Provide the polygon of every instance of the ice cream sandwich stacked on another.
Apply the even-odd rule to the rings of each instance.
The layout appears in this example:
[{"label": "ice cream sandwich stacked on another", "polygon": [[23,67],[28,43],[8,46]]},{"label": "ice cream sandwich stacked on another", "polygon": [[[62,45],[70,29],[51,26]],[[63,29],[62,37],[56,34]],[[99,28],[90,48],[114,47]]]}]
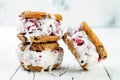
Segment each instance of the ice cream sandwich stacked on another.
[{"label": "ice cream sandwich stacked on another", "polygon": [[16,53],[17,53],[18,58],[20,62],[21,66],[27,70],[40,71],[45,71],[45,70],[49,71],[55,68],[58,68],[61,63],[62,63],[63,57],[63,50],[59,45],[57,42],[61,37],[62,35],[61,28],[61,24],[62,16],[59,14],[54,14],[54,15],[44,12],[36,12],[26,11],[21,14],[18,16],[22,19],[20,21],[21,23],[20,28],[19,26],[17,30],[18,32],[17,36],[21,41],[20,45],[19,43],[19,48]]},{"label": "ice cream sandwich stacked on another", "polygon": [[96,35],[95,34],[87,24],[86,22],[82,22],[80,27],[76,29],[74,27],[73,29],[71,28],[70,27],[64,35],[63,38],[64,42],[68,45],[68,47],[72,53],[75,57],[78,62],[83,69],[87,70],[92,68],[99,62],[107,57],[107,53],[103,45]]}]

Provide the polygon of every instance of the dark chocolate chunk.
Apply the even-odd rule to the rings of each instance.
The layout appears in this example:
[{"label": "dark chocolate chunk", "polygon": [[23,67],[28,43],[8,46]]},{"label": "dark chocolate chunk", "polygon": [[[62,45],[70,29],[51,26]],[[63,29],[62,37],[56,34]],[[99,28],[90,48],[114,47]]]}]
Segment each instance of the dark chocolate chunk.
[{"label": "dark chocolate chunk", "polygon": [[81,59],[81,63],[84,63],[83,59],[82,61]]},{"label": "dark chocolate chunk", "polygon": [[41,57],[43,56],[38,56]]},{"label": "dark chocolate chunk", "polygon": [[29,42],[23,42],[23,46],[29,45],[31,43]]},{"label": "dark chocolate chunk", "polygon": [[32,34],[34,32],[29,32],[29,34]]},{"label": "dark chocolate chunk", "polygon": [[52,25],[49,26],[52,27]]},{"label": "dark chocolate chunk", "polygon": [[26,33],[24,32],[22,33],[18,33],[21,35],[26,35]]},{"label": "dark chocolate chunk", "polygon": [[34,37],[34,40],[38,40],[38,38],[36,37]]}]

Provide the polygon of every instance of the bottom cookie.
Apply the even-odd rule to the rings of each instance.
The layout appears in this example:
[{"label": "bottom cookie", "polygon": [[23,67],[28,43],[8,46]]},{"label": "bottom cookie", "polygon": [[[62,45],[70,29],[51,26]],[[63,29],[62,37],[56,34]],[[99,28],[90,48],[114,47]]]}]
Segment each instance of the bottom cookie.
[{"label": "bottom cookie", "polygon": [[57,63],[53,65],[52,64],[52,69],[49,65],[45,70],[44,68],[40,66],[36,66],[28,65],[27,68],[25,67],[23,63],[21,63],[21,65],[25,70],[32,71],[38,71],[39,72],[44,71],[48,71],[59,68],[60,64],[58,63],[57,65]]}]

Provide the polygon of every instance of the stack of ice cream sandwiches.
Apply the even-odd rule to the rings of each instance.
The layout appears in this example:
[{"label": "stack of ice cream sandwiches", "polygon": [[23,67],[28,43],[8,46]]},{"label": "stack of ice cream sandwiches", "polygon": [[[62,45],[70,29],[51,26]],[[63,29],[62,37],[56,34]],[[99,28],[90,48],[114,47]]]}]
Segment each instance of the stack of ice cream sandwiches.
[{"label": "stack of ice cream sandwiches", "polygon": [[63,54],[64,54],[63,50],[59,45],[57,41],[62,37],[61,24],[62,16],[59,14],[52,14],[44,12],[37,12],[25,11],[19,15],[21,24],[20,25],[17,29],[18,33],[17,36],[21,42],[19,45],[16,53],[17,53],[18,60],[19,60],[22,67],[27,70],[38,71],[50,71],[50,70],[58,68],[62,62],[63,58]]},{"label": "stack of ice cream sandwiches", "polygon": [[26,11],[25,11],[19,15],[21,24],[20,25],[17,29],[18,33],[17,35],[18,39],[22,42],[19,45],[16,53],[17,53],[18,60],[19,60],[22,67],[27,70],[38,71],[50,71],[57,68],[61,65],[63,58],[63,54],[64,54],[63,50],[64,49],[59,46],[58,41],[59,39],[63,39],[63,40],[66,44],[73,55],[76,59],[79,64],[84,70],[88,70],[92,68],[102,60],[106,59],[108,55],[102,43],[86,22],[82,22],[80,26],[80,27],[77,28],[76,26],[72,28],[68,28],[68,29],[63,35],[62,33],[63,31],[61,30],[62,26],[61,24],[62,16],[59,14],[52,14],[44,12]]}]

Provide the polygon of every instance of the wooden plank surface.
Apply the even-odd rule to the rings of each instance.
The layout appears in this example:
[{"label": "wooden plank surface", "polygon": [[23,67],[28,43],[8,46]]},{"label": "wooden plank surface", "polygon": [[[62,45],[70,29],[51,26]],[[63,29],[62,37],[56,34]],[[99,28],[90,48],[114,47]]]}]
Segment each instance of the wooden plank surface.
[{"label": "wooden plank surface", "polygon": [[[15,43],[17,39],[15,37],[15,28],[12,28],[0,27],[0,37],[1,35],[0,43],[1,47],[0,45],[0,57],[1,55],[0,60],[0,80],[9,80],[11,78],[12,74],[14,74],[16,70],[19,65],[15,52],[15,47],[17,43]],[[6,34],[5,32],[6,30]],[[10,36],[11,35],[13,36]]]},{"label": "wooden plank surface", "polygon": [[5,51],[0,53],[1,57],[0,58],[0,80],[9,80],[10,79],[12,75],[15,71],[19,65],[18,61],[16,57],[15,50],[14,49],[15,47],[11,45],[12,46],[7,47],[7,45],[5,50],[4,48]]},{"label": "wooden plank surface", "polygon": [[120,33],[119,35],[120,31],[120,28],[110,28],[108,29],[98,29],[100,30],[96,29],[95,30],[95,31],[98,35],[100,39],[101,39],[104,44],[104,45],[107,50],[108,54],[108,58],[104,61],[102,62],[103,66],[106,70],[106,72],[107,72],[110,79],[111,80],[120,80],[120,62],[119,64],[120,58],[119,59],[120,55],[120,42],[119,44],[120,38]]},{"label": "wooden plank surface", "polygon": [[11,80],[24,80],[22,79],[27,80],[34,80],[34,72],[25,71],[24,69],[20,67],[21,68],[18,67],[17,73],[16,71],[14,75],[13,73],[13,77],[12,75]]},{"label": "wooden plank surface", "polygon": [[[11,28],[7,27],[0,27],[0,36],[2,36],[2,38],[0,41],[1,46],[0,47],[0,53],[1,57],[0,58],[0,80],[120,80],[120,62],[119,64],[120,58],[120,45],[119,40],[120,42],[120,37],[119,32],[120,34],[120,28],[114,29],[111,28],[107,29],[103,28],[105,29],[100,28],[98,29],[94,29],[95,32],[104,44],[104,45],[107,50],[109,54],[108,59],[97,65],[96,68],[93,69],[88,71],[83,71],[79,66],[75,59],[67,48],[67,46],[61,41],[59,41],[60,45],[61,46],[63,47],[65,52],[64,57],[63,63],[62,64],[60,68],[61,69],[54,70],[50,72],[30,72],[23,70],[20,66],[19,68],[19,63],[17,60],[16,53],[15,55],[15,50],[19,43],[19,41],[16,37],[16,31],[15,27]],[[4,31],[5,29],[7,33],[4,33]]]}]

